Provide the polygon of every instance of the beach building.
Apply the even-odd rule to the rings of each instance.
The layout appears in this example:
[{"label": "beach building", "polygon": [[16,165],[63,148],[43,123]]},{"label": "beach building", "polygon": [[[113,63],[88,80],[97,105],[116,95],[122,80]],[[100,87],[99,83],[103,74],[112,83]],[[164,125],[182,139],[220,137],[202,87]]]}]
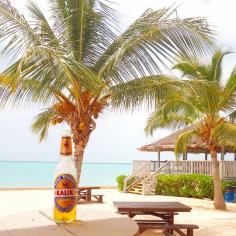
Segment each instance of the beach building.
[{"label": "beach building", "polygon": [[[173,133],[165,137],[150,144],[142,146],[138,148],[139,151],[152,152],[157,152],[157,161],[143,160],[133,160],[133,173],[125,179],[124,184],[124,191],[133,193],[142,194],[146,195],[154,193],[155,188],[156,184],[156,177],[161,174],[192,174],[194,173],[212,176],[212,164],[210,159],[209,152],[205,144],[197,137],[193,137],[187,146],[186,153],[183,153],[182,158],[178,159],[180,160],[167,161],[163,154],[163,160],[161,153],[168,151],[174,151],[176,141],[179,135],[185,132],[195,128],[196,124],[190,126]],[[236,156],[235,151],[227,147],[223,148],[218,147],[217,151],[220,155],[219,166],[221,179],[228,180],[236,180]],[[201,161],[197,160],[188,160],[188,154],[199,154],[201,153],[205,154],[205,160]],[[228,161],[224,158],[226,153],[234,153],[234,161]]]}]

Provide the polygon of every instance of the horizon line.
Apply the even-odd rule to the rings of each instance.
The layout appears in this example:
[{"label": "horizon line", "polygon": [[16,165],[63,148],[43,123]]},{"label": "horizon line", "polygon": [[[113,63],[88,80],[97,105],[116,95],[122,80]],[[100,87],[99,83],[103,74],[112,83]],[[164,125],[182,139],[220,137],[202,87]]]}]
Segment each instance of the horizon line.
[{"label": "horizon line", "polygon": [[[26,162],[26,163],[30,162],[33,163],[31,162],[36,163],[58,163],[58,161],[35,161],[19,160],[0,160],[0,162]],[[83,162],[83,164],[132,164],[132,162]]]}]

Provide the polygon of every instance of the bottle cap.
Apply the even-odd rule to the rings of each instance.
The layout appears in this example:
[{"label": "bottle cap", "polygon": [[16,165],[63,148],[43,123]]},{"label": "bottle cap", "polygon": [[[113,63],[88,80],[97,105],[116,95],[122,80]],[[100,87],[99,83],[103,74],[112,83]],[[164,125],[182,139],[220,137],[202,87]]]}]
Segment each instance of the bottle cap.
[{"label": "bottle cap", "polygon": [[71,135],[63,135],[61,139],[61,141],[60,154],[63,155],[69,156],[72,155],[72,142]]}]

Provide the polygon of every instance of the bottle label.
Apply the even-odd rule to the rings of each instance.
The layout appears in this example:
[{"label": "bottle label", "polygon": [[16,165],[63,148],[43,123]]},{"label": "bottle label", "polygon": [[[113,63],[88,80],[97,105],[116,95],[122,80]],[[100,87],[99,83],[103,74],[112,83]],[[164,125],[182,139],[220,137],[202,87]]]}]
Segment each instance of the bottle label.
[{"label": "bottle label", "polygon": [[58,210],[62,212],[69,212],[73,209],[76,204],[76,181],[72,175],[68,174],[62,174],[57,177],[55,181],[55,194],[54,192],[55,198],[55,205]]}]

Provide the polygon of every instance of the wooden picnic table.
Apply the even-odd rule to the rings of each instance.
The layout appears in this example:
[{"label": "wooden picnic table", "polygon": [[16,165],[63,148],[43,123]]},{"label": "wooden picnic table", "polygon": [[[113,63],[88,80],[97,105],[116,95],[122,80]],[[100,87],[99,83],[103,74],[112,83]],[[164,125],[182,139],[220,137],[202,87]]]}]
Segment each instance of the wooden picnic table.
[{"label": "wooden picnic table", "polygon": [[101,202],[99,203],[103,202],[103,195],[99,194],[92,194],[92,190],[99,189],[101,188],[98,186],[81,186],[79,187],[78,188],[78,201],[83,200],[85,201],[83,202],[92,202],[92,197],[94,197],[96,201]]},{"label": "wooden picnic table", "polygon": [[[78,188],[78,195],[87,195],[88,197],[87,201],[88,200],[92,200],[91,199],[92,190],[99,189],[101,188],[98,186],[81,186],[79,187]],[[90,199],[89,197],[90,194]]]},{"label": "wooden picnic table", "polygon": [[[137,215],[150,215],[158,217],[158,219],[154,220],[135,220],[139,225],[140,226],[140,230],[142,231],[142,227],[147,229],[148,227],[159,228],[166,226],[174,226],[174,216],[181,212],[190,212],[192,208],[179,202],[114,202],[114,205],[117,209],[117,213],[127,215],[131,218],[133,218]],[[169,229],[167,233],[173,233],[173,229]],[[198,226],[194,226],[195,229]]]}]

